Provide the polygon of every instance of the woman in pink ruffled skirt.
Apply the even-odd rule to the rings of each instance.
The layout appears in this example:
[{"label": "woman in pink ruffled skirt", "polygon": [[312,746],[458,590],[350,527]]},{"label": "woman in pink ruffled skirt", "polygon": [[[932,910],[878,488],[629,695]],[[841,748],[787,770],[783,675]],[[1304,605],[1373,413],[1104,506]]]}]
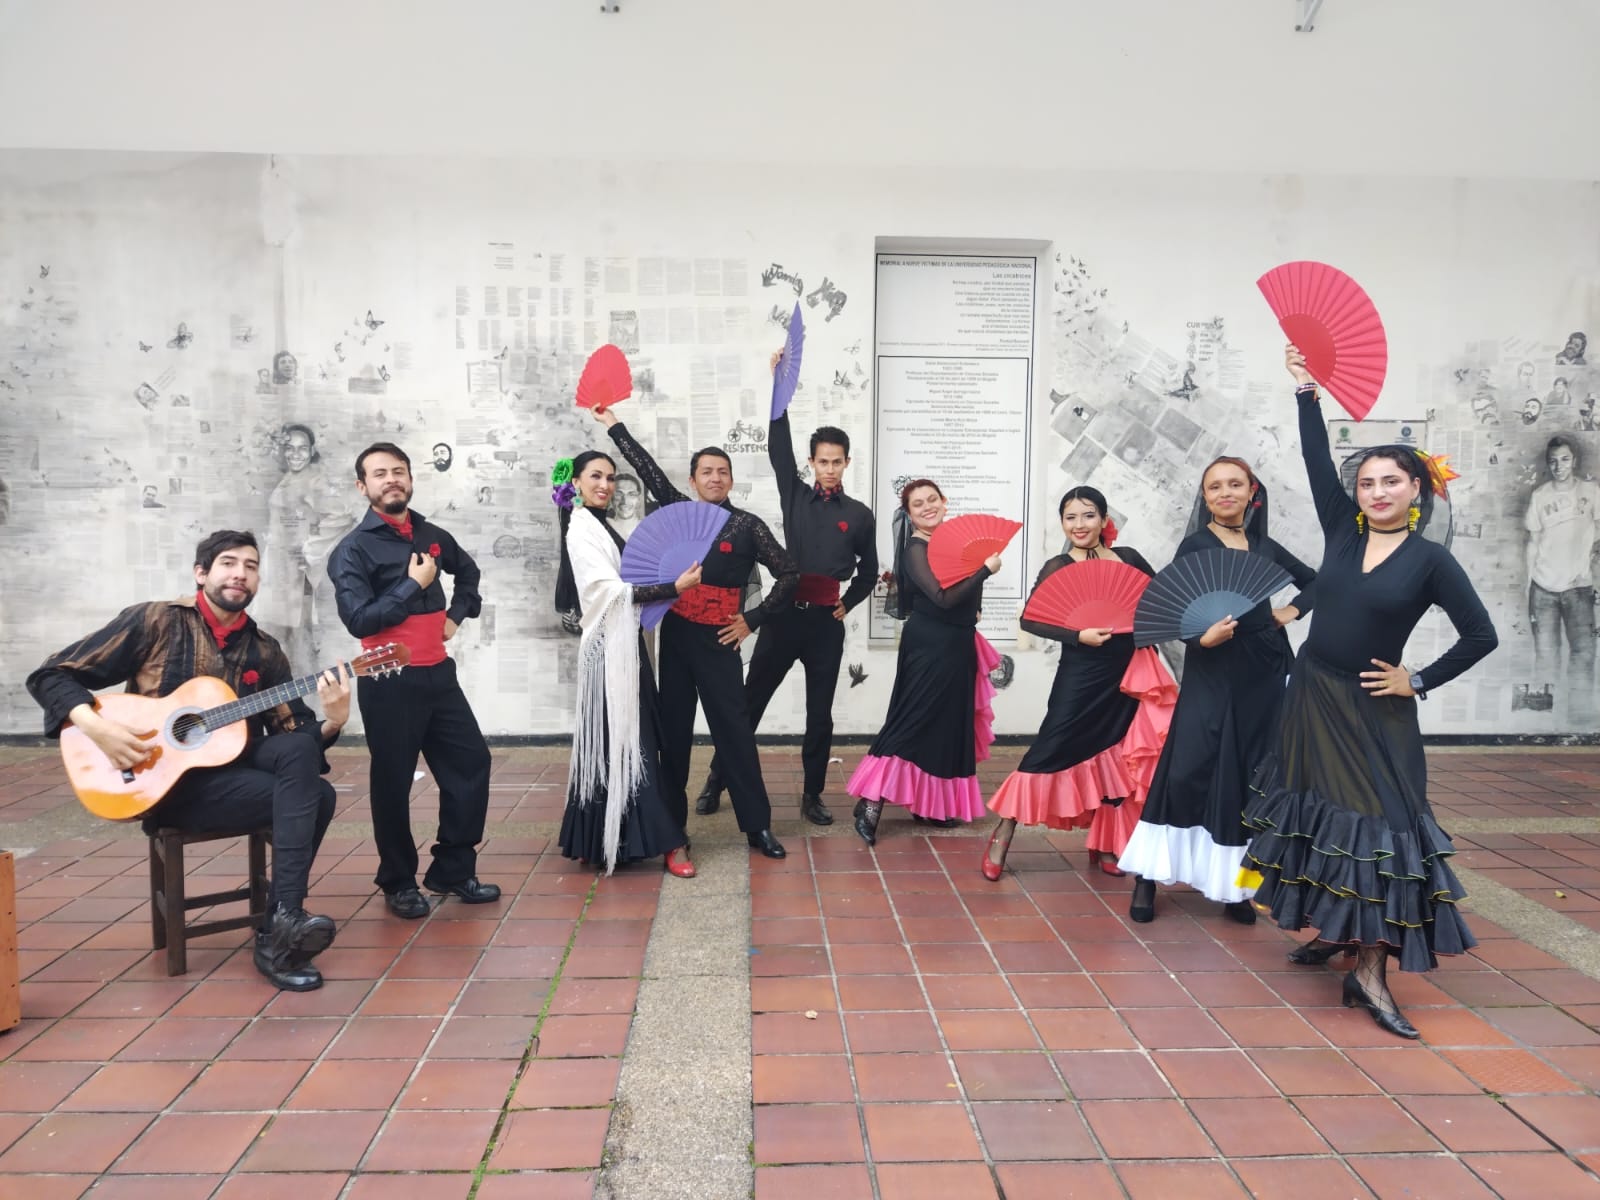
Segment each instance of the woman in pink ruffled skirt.
[{"label": "woman in pink ruffled skirt", "polygon": [[928,539],[945,517],[945,497],[935,482],[919,478],[902,490],[894,571],[899,612],[906,619],[899,646],[896,677],[884,725],[847,785],[848,794],[859,797],[854,814],[856,832],[872,846],[884,802],[907,807],[918,822],[949,828],[981,816],[984,806],[976,775],[976,764],[986,758],[993,739],[991,702],[994,691],[987,674],[999,664],[999,655],[976,630],[984,581],[1001,567],[999,555],[991,556],[974,575],[948,588],[941,588],[928,562]]},{"label": "woman in pink ruffled skirt", "polygon": [[[1061,642],[1060,659],[1039,733],[1026,755],[990,801],[989,807],[1001,817],[981,863],[985,877],[998,882],[1017,824],[1063,829],[1087,828],[1090,863],[1109,875],[1123,875],[1115,864],[1142,812],[1144,796],[1165,738],[1177,696],[1176,684],[1153,648],[1134,649],[1132,633],[1113,633],[1108,627],[1074,630],[1024,619],[1021,627],[1032,635]],[[1155,571],[1135,549],[1111,545],[1116,535],[1102,492],[1084,485],[1067,491],[1058,510],[1068,542],[1066,551],[1043,564],[1034,591],[1058,571],[1095,558],[1119,560],[1151,576]]]}]

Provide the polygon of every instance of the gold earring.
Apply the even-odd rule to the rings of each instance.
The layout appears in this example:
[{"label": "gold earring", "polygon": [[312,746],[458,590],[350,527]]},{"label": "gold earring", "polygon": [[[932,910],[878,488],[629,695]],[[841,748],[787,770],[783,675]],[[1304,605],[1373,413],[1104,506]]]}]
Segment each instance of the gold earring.
[{"label": "gold earring", "polygon": [[1364,512],[1358,511],[1355,518],[1359,533],[1364,533],[1366,526],[1366,520]]},{"label": "gold earring", "polygon": [[1420,509],[1417,505],[1413,504],[1409,509],[1408,516],[1408,531],[1415,531],[1421,514]]}]

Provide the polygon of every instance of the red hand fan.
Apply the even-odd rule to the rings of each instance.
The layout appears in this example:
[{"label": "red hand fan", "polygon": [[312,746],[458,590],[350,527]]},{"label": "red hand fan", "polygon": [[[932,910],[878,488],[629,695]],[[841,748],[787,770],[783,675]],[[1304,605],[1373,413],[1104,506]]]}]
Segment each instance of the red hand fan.
[{"label": "red hand fan", "polygon": [[1256,282],[1290,341],[1304,354],[1308,371],[1357,421],[1365,418],[1376,402],[1385,379],[1388,359],[1386,337],[1380,316],[1365,291],[1347,275],[1333,267],[1315,261],[1297,261],[1281,265],[1261,276]]},{"label": "red hand fan", "polygon": [[941,587],[947,588],[976,573],[988,557],[1001,552],[1022,527],[1020,522],[985,514],[971,514],[944,520],[932,534],[928,549],[929,565]]},{"label": "red hand fan", "polygon": [[1024,619],[1073,630],[1110,628],[1113,633],[1132,633],[1138,601],[1151,579],[1145,573],[1119,560],[1091,559],[1058,569],[1035,588],[1023,611]]},{"label": "red hand fan", "polygon": [[606,344],[597,349],[588,359],[577,386],[576,395],[577,406],[585,408],[605,408],[631,395],[631,372],[624,354],[616,345]]}]

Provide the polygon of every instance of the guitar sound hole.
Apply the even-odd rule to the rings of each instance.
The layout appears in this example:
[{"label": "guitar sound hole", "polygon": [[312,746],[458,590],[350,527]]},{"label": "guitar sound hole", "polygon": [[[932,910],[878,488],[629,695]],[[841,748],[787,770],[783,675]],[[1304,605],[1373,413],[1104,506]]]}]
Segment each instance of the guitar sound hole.
[{"label": "guitar sound hole", "polygon": [[187,746],[200,744],[206,740],[208,732],[200,719],[192,714],[184,714],[175,719],[172,726],[172,736],[178,744]]}]

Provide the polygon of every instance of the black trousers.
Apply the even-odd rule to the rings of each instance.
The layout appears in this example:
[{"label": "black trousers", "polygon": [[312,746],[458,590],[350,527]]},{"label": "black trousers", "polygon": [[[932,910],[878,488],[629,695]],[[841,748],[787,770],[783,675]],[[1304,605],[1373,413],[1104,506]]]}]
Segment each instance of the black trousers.
[{"label": "black trousers", "polygon": [[292,731],[253,741],[236,761],[225,766],[188,772],[143,822],[147,834],[160,824],[195,833],[249,829],[271,822],[273,837],[269,911],[279,902],[290,908],[304,908],[312,862],[335,811],[335,789],[322,775],[322,747],[314,736]]},{"label": "black trousers", "polygon": [[455,661],[448,659],[434,666],[405,668],[396,676],[358,679],[357,697],[370,753],[370,804],[379,864],[374,883],[388,894],[416,886],[418,854],[410,820],[409,800],[419,753],[427,763],[439,786],[439,822],[426,883],[441,885],[460,883],[476,874],[476,848],[485,833],[491,754],[457,678]]},{"label": "black trousers", "polygon": [[[769,618],[755,635],[757,640],[745,680],[745,694],[753,729],[758,727],[766,708],[794,664],[800,663],[805,671],[806,719],[802,755],[805,794],[819,795],[824,790],[833,729],[832,708],[844,646],[845,623],[834,617],[832,607],[795,607]],[[722,786],[719,756],[713,756],[708,784],[714,790]]]},{"label": "black trousers", "polygon": [[722,766],[740,831],[752,833],[770,828],[771,806],[762,775],[742,678],[742,662],[737,647],[718,644],[718,626],[700,625],[669,611],[662,622],[659,646],[659,698],[661,718],[664,788],[669,815],[681,826],[687,827],[688,807],[687,792],[697,699],[705,708],[708,726]]}]

